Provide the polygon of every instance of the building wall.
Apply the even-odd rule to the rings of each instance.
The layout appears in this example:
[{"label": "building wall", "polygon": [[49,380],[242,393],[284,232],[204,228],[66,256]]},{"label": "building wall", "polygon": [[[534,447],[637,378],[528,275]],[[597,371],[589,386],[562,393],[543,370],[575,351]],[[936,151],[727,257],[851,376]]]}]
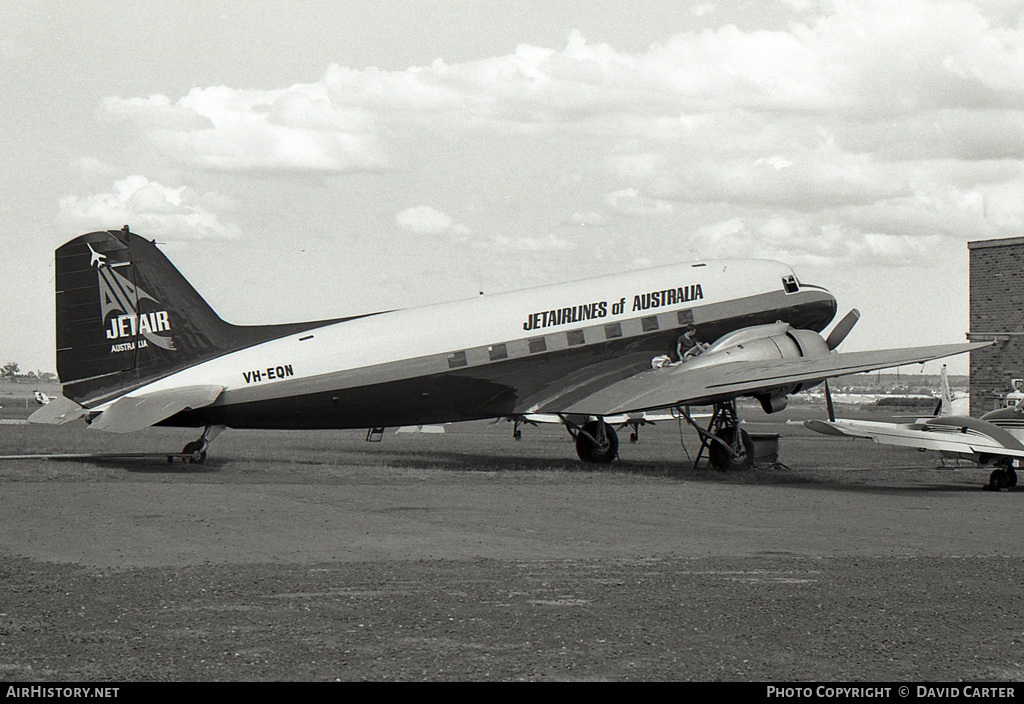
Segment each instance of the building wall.
[{"label": "building wall", "polygon": [[998,339],[994,346],[975,351],[970,354],[970,410],[972,416],[979,416],[1002,405],[1008,392],[1012,391],[1011,379],[1024,377],[1024,238],[1003,239],[968,242],[970,262],[970,340],[975,341]]}]

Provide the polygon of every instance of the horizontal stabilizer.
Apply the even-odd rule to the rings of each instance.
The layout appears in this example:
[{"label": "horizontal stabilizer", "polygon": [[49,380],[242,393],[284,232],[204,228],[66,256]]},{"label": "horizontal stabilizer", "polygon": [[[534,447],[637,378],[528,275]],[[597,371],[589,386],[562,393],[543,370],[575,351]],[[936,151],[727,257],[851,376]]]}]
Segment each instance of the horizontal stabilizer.
[{"label": "horizontal stabilizer", "polygon": [[200,408],[211,404],[218,398],[224,387],[217,385],[198,385],[158,391],[137,396],[125,396],[115,402],[92,421],[91,428],[110,432],[125,433],[143,429],[168,418],[186,409]]},{"label": "horizontal stabilizer", "polygon": [[58,425],[73,421],[86,415],[90,410],[63,396],[59,396],[30,415],[28,419],[29,423],[50,424]]}]

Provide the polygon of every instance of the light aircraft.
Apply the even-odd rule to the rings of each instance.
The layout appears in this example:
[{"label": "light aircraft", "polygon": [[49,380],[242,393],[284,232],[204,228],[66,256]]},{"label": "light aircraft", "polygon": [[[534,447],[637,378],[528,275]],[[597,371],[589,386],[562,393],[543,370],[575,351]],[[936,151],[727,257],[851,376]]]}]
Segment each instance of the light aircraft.
[{"label": "light aircraft", "polygon": [[955,397],[950,388],[948,378],[947,366],[945,364],[941,366],[940,375],[940,395],[933,416],[948,415],[965,415],[969,414],[969,397]]},{"label": "light aircraft", "polygon": [[[153,243],[124,229],[92,232],[66,242],[55,253],[57,367],[64,393],[29,417],[31,422],[60,424],[84,418],[93,429],[124,433],[155,425],[205,428],[180,454],[202,462],[210,441],[225,428],[369,428],[368,440],[392,427],[497,418],[529,419],[532,413],[555,415],[574,438],[578,455],[586,462],[609,462],[617,456],[618,439],[608,419],[659,411],[676,413],[696,428],[716,468],[748,467],[754,455],[751,437],[739,427],[735,399],[752,395],[769,412],[785,407],[788,395],[834,376],[924,361],[963,352],[988,343],[969,343],[839,354],[836,350],[860,315],[853,310],[824,338],[820,333],[836,315],[837,301],[825,288],[799,282],[790,267],[774,261],[733,259],[673,265],[426,306],[294,324],[238,326],[223,321]],[[708,427],[696,424],[688,407],[712,406]]]},{"label": "light aircraft", "polygon": [[997,409],[977,418],[955,412],[955,402],[949,389],[945,366],[942,366],[941,393],[934,417],[917,419],[913,422],[905,423],[843,419],[836,419],[830,397],[826,395],[829,421],[815,419],[804,421],[804,426],[818,433],[871,440],[879,444],[914,448],[923,451],[931,450],[940,452],[943,456],[974,461],[980,466],[991,465],[997,466],[990,475],[988,487],[993,490],[1017,486],[1017,475],[1013,465],[1024,459],[1024,399],[1013,406]]}]

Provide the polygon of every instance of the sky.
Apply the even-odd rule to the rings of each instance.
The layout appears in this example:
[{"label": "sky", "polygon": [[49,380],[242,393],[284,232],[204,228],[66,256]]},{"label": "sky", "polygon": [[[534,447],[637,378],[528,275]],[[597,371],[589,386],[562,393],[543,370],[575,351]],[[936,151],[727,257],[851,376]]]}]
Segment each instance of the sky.
[{"label": "sky", "polygon": [[[863,316],[841,350],[961,342],[968,327],[968,241],[1024,236],[1024,0],[774,1],[585,0],[201,0],[4,0],[0,7],[0,301],[0,362],[17,361],[23,371],[54,371],[53,249],[81,233],[124,226],[156,242],[223,318],[238,325],[310,320],[418,305],[659,265],[723,257],[770,258],[791,264],[800,280],[829,288],[844,310],[858,308]],[[950,371],[966,374],[967,358],[950,360]]]}]

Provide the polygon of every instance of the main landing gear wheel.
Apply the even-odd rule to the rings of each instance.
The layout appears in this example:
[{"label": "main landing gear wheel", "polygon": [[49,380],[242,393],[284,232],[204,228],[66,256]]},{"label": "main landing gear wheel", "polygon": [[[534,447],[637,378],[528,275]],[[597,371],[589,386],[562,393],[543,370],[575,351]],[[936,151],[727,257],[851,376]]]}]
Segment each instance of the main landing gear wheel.
[{"label": "main landing gear wheel", "polygon": [[575,437],[577,454],[582,461],[594,463],[609,463],[617,456],[618,444],[618,438],[613,428],[602,421],[589,421],[577,432]]},{"label": "main landing gear wheel", "polygon": [[987,487],[989,490],[998,491],[1004,488],[1011,488],[1016,486],[1017,482],[1017,475],[1015,471],[1012,467],[997,468],[991,473]]},{"label": "main landing gear wheel", "polygon": [[711,442],[708,449],[709,455],[709,465],[719,471],[740,471],[750,469],[753,465],[755,450],[753,440],[745,430],[740,429],[739,445],[735,444],[735,429],[725,426],[716,433],[716,437],[729,446],[731,450],[716,442]]}]

